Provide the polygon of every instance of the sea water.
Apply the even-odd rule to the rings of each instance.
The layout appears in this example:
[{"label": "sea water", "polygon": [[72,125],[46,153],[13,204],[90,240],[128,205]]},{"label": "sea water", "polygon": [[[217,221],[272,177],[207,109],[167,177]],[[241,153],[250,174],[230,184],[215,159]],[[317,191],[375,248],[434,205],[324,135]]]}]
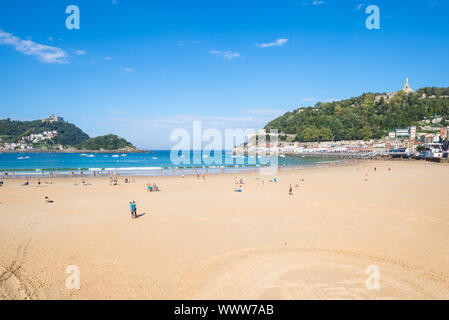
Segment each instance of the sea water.
[{"label": "sea water", "polygon": [[[76,174],[102,174],[135,175],[170,175],[231,172],[242,170],[254,170],[272,164],[282,167],[303,167],[342,162],[342,160],[325,158],[288,156],[272,158],[243,155],[232,155],[232,151],[221,151],[217,154],[209,154],[209,152],[191,151],[182,159],[185,163],[174,163],[171,159],[169,150],[156,150],[145,153],[55,153],[46,152],[6,153],[0,153],[0,171],[20,176],[28,176],[48,174],[59,175]],[[211,163],[212,159],[221,159],[221,161]]]}]

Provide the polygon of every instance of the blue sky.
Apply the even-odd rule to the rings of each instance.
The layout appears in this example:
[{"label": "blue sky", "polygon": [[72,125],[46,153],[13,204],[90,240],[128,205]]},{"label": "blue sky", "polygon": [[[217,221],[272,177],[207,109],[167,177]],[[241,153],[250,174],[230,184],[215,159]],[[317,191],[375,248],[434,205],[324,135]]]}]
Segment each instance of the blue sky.
[{"label": "blue sky", "polygon": [[[178,1],[102,0],[41,1],[5,0],[0,2],[0,117],[24,120],[39,119],[54,113],[76,124],[91,136],[113,133],[119,134],[141,148],[162,149],[172,147],[169,136],[172,129],[192,127],[192,120],[202,120],[204,128],[261,128],[270,120],[286,111],[324,101],[348,98],[366,92],[388,92],[402,88],[405,78],[409,76],[412,88],[427,86],[449,86],[449,0],[396,1],[334,0],[263,1],[237,0]],[[380,9],[380,30],[368,30],[365,26],[367,5],[377,5]],[[73,4],[80,8],[80,30],[68,30],[65,25],[67,6]]]}]

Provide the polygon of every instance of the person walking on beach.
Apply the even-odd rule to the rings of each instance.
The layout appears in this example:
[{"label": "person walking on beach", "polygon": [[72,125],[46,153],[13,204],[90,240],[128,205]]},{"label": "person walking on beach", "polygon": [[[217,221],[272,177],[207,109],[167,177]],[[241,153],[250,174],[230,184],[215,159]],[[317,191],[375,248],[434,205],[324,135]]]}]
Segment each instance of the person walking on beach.
[{"label": "person walking on beach", "polygon": [[292,185],[290,183],[289,188],[289,195],[293,195]]},{"label": "person walking on beach", "polygon": [[135,204],[132,202],[130,202],[130,209],[131,217],[134,218],[135,218],[134,214],[135,210]]},{"label": "person walking on beach", "polygon": [[137,218],[138,217],[137,214],[137,207],[135,201],[133,201],[133,209],[134,217]]}]

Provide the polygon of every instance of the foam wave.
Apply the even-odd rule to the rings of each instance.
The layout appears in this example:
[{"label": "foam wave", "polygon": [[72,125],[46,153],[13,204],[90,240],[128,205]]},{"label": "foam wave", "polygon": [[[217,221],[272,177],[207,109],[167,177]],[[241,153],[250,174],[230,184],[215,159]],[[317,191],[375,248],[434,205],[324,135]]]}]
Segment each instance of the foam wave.
[{"label": "foam wave", "polygon": [[119,168],[106,168],[102,170],[107,171],[137,171],[154,170],[161,170],[164,168],[160,167],[121,167]]}]

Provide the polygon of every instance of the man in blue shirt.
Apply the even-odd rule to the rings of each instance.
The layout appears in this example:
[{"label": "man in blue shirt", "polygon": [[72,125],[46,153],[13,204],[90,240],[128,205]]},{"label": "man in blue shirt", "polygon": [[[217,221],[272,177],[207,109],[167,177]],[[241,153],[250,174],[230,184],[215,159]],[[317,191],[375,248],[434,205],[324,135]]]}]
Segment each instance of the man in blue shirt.
[{"label": "man in blue shirt", "polygon": [[134,216],[135,218],[139,217],[137,215],[137,209],[135,201],[133,201],[132,205],[133,203],[133,208]]},{"label": "man in blue shirt", "polygon": [[132,218],[135,218],[135,214],[134,216],[135,210],[135,203],[131,202],[130,203],[130,211]]}]

